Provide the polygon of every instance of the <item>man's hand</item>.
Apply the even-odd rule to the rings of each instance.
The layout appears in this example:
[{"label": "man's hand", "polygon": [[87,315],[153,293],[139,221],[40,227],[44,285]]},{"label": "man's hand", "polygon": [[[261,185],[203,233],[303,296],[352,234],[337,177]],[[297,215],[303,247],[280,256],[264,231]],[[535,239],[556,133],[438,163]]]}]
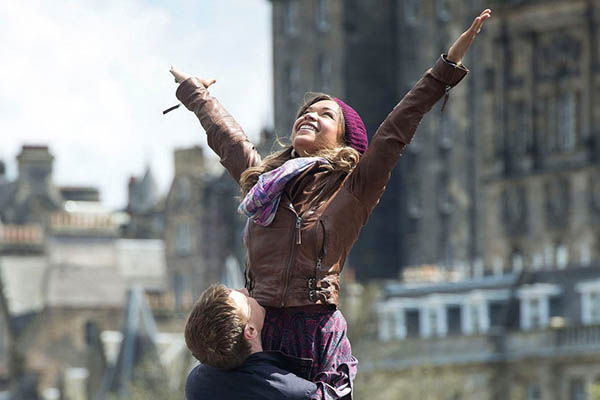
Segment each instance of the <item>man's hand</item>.
[{"label": "man's hand", "polygon": [[[170,72],[173,76],[175,79],[176,83],[180,83],[184,81],[190,77],[189,75],[177,69],[173,66],[171,66],[170,71]],[[200,81],[204,86],[206,89],[217,81],[214,79],[207,79],[199,78]]]},{"label": "man's hand", "polygon": [[491,15],[491,9],[486,9],[477,17],[475,19],[469,29],[462,34],[454,43],[450,48],[448,52],[447,59],[452,62],[459,63],[466,53],[468,49],[475,39],[481,28],[485,20],[487,20]]}]

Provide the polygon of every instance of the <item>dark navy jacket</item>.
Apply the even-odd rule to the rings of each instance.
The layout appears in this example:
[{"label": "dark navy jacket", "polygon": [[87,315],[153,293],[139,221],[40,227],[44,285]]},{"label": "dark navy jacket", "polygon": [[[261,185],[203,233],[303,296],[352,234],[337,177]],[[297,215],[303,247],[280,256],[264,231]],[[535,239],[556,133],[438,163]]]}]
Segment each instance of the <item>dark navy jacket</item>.
[{"label": "dark navy jacket", "polygon": [[308,376],[312,363],[311,359],[301,359],[287,356],[279,352],[259,352],[250,355],[241,367],[231,370],[222,370],[207,365],[201,364],[192,369],[188,376],[185,391],[187,400],[217,399],[222,400],[281,400],[285,399],[296,400],[308,400],[317,388],[315,384],[303,378]]}]

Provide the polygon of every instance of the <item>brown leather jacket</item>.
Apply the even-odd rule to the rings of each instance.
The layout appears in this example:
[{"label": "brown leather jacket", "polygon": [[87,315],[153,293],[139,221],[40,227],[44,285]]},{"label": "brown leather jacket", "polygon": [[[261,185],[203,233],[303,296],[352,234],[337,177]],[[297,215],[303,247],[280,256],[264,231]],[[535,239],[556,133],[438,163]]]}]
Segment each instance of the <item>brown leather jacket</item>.
[{"label": "brown leather jacket", "polygon": [[[348,254],[371,213],[384,191],[392,169],[398,160],[405,146],[409,144],[423,116],[445,94],[465,76],[467,70],[461,66],[457,67],[440,58],[404,97],[380,126],[358,164],[350,174],[325,170],[321,165],[315,165],[289,182],[283,195],[273,223],[266,228],[252,222],[247,225],[245,243],[248,251],[247,262],[247,285],[250,292],[263,306],[284,307],[323,304],[338,305],[339,277]],[[177,97],[186,107],[197,115],[208,136],[208,144],[220,157],[223,164],[237,182],[246,168],[260,164],[262,159],[241,128],[220,104],[204,87],[197,78],[189,78],[181,84],[177,91]]]}]

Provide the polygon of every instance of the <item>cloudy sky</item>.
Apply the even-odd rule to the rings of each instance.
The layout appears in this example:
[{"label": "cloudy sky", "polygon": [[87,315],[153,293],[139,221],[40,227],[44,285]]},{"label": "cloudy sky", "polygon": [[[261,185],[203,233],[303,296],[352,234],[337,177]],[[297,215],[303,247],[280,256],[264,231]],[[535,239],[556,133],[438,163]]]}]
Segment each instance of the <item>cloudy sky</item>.
[{"label": "cloudy sky", "polygon": [[142,174],[147,164],[151,166],[161,191],[166,192],[173,174],[172,159],[173,148],[205,143],[204,135],[193,115],[182,108],[163,116],[161,111],[177,103],[174,93],[176,86],[168,71],[171,64],[191,74],[218,79],[211,89],[254,139],[261,126],[272,124],[271,27],[270,1],[265,0],[46,0],[0,1],[0,158],[7,163],[9,178],[16,175],[15,157],[23,144],[48,145],[55,158],[54,180],[59,185],[93,185],[99,187],[103,203],[112,208],[125,207],[127,177]]}]

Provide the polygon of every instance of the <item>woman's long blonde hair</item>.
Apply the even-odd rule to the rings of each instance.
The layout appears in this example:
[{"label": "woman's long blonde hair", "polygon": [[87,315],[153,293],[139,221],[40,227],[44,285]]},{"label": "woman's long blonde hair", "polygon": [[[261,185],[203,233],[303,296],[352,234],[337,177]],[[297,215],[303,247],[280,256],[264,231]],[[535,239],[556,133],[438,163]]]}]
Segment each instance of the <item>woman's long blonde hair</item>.
[{"label": "woman's long blonde hair", "polygon": [[[256,183],[260,175],[279,167],[289,160],[293,158],[293,146],[288,146],[282,150],[275,152],[264,158],[260,165],[246,169],[241,175],[240,182],[242,193],[245,196],[248,192]],[[349,146],[340,146],[333,148],[325,148],[320,150],[310,156],[316,156],[326,158],[331,164],[324,166],[333,171],[343,171],[347,173],[351,172],[359,161],[360,155],[358,151]],[[303,104],[299,109],[296,115],[296,119],[306,111],[306,109],[316,102],[324,100],[333,100],[332,96],[322,93],[307,93]],[[341,129],[344,129],[344,122],[343,115],[340,108],[339,114],[340,118]],[[345,142],[345,131],[341,137]]]}]

